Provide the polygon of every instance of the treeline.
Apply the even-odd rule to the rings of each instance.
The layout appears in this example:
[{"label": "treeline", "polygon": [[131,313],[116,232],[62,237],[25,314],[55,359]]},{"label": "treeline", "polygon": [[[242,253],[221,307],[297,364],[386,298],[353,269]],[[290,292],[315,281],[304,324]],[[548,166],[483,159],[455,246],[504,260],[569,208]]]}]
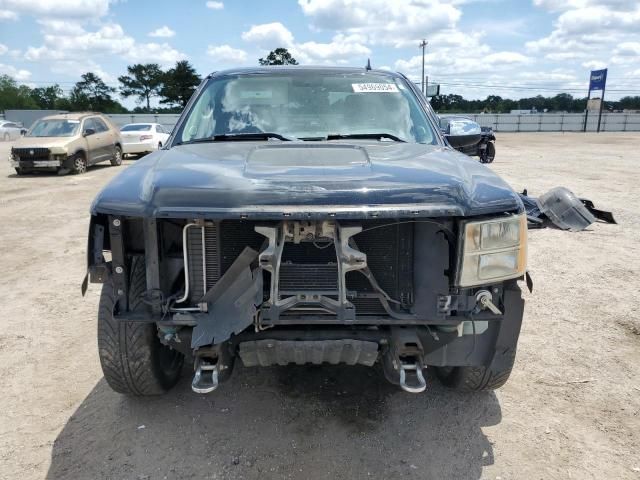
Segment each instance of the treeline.
[{"label": "treeline", "polygon": [[[535,110],[539,112],[563,112],[582,113],[586,108],[587,98],[574,98],[571,94],[562,93],[551,97],[538,96],[514,100],[492,95],[483,100],[466,100],[461,95],[449,94],[431,98],[431,105],[438,113],[508,113],[512,110]],[[605,100],[605,110],[610,111],[619,111],[625,109],[640,109],[640,96],[626,96],[617,101]]]},{"label": "treeline", "polygon": [[[125,98],[134,97],[138,106],[133,109],[132,113],[177,113],[182,110],[201,80],[192,65],[187,61],[178,61],[174,67],[165,71],[157,64],[136,64],[127,67],[127,74],[118,78],[119,87],[108,86],[97,74],[91,72],[85,73],[66,95],[58,84],[34,88],[19,84],[9,76],[0,74],[0,111],[7,109],[53,109],[73,111],[93,110],[108,113],[125,113],[129,111],[117,100],[117,96]],[[448,94],[431,98],[431,104],[436,111],[442,113],[508,113],[512,110],[535,110],[539,112],[583,112],[586,108],[587,98],[575,98],[566,92],[551,97],[539,96],[514,100],[492,94],[483,100],[468,100],[457,94]],[[258,59],[261,65],[298,64],[286,49],[280,48],[273,51],[265,58]],[[619,111],[625,109],[640,109],[640,96],[628,96],[616,101],[605,101],[605,108],[609,111]],[[158,98],[160,107],[151,108],[151,100]]]},{"label": "treeline", "polygon": [[[119,88],[108,86],[97,74],[90,72],[83,74],[80,79],[66,95],[58,84],[44,87],[31,88],[25,85],[20,85],[8,75],[0,75],[0,111],[8,109],[51,109],[73,111],[98,111],[106,113],[125,113],[130,112],[116,99],[116,95],[126,98],[134,97],[139,106],[131,110],[135,113],[153,112],[158,113],[179,113],[184,107],[201,80],[188,61],[178,61],[174,67],[165,71],[157,64],[136,64],[127,67],[127,74],[118,78]],[[154,97],[158,99],[161,107],[151,109],[151,101]]]}]

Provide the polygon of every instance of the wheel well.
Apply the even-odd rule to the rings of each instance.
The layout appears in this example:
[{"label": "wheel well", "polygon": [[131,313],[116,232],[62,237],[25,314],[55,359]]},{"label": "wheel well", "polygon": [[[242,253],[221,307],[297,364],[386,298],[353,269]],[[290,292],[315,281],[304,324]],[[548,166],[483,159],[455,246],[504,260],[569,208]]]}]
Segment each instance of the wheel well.
[{"label": "wheel well", "polygon": [[85,150],[83,149],[78,149],[80,150],[76,150],[71,156],[74,156],[79,154],[83,156],[84,159],[87,159],[87,155]]}]

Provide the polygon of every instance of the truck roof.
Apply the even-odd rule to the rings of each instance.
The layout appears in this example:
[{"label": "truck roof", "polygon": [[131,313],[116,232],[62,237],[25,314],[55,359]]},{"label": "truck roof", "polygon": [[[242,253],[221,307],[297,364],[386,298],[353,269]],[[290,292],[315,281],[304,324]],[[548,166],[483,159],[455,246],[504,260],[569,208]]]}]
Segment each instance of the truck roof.
[{"label": "truck roof", "polygon": [[208,77],[214,77],[229,75],[243,75],[276,73],[299,74],[312,72],[317,73],[333,73],[337,74],[368,73],[393,77],[404,77],[399,73],[387,70],[377,69],[368,70],[364,67],[346,67],[324,66],[316,66],[284,65],[282,66],[270,66],[246,67],[230,69],[213,72]]}]

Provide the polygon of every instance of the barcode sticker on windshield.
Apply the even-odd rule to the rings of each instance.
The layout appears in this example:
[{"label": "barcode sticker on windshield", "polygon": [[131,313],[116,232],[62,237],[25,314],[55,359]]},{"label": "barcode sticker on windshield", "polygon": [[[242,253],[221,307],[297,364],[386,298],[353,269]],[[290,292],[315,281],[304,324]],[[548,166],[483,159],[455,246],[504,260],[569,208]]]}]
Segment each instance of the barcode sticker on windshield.
[{"label": "barcode sticker on windshield", "polygon": [[385,83],[358,83],[356,84],[352,84],[353,91],[357,93],[395,93],[400,92],[395,84]]}]

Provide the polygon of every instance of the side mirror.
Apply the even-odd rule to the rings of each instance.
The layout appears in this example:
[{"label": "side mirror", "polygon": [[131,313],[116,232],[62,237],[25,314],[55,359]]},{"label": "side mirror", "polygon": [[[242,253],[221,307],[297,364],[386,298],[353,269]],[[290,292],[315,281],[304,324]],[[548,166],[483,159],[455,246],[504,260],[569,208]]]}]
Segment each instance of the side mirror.
[{"label": "side mirror", "polygon": [[471,120],[463,119],[459,120],[453,120],[449,122],[447,134],[445,136],[451,146],[457,149],[477,144],[480,141],[482,132],[479,124]]},{"label": "side mirror", "polygon": [[94,129],[89,128],[84,130],[83,135],[85,137],[92,135],[96,133]]}]

